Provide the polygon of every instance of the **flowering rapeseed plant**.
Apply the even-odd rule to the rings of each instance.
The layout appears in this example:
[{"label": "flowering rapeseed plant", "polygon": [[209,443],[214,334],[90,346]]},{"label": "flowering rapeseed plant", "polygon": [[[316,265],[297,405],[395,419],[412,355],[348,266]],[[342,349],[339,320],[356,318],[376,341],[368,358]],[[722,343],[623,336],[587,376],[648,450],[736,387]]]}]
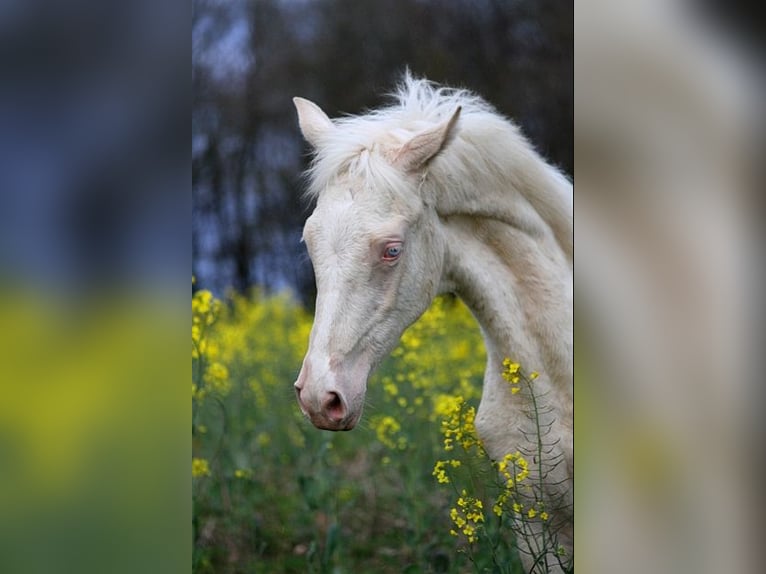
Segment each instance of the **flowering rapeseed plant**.
[{"label": "flowering rapeseed plant", "polygon": [[[565,563],[556,540],[556,531],[550,527],[551,516],[543,500],[543,486],[544,464],[556,465],[558,461],[544,461],[543,436],[546,431],[539,420],[544,408],[540,392],[532,384],[540,376],[535,372],[526,374],[519,363],[506,358],[503,363],[502,377],[509,383],[514,396],[523,390],[533,403],[530,415],[536,431],[525,449],[534,456],[535,468],[530,468],[529,457],[518,451],[506,454],[500,461],[491,462],[475,431],[475,409],[460,395],[440,395],[435,400],[435,412],[441,419],[441,432],[444,438],[443,447],[453,458],[437,460],[432,473],[439,484],[451,485],[457,496],[457,503],[449,511],[451,522],[450,534],[465,537],[472,562],[478,550],[474,545],[486,537],[495,568],[503,572],[506,565],[496,557],[495,551],[503,535],[504,526],[515,534],[516,539],[525,541],[525,551],[534,553],[535,572],[547,572],[548,556],[555,556],[566,572],[572,565]],[[454,470],[464,466],[460,457],[467,459],[482,459],[493,466],[496,478],[491,508],[498,521],[497,529],[490,531],[484,517],[480,485],[483,478],[481,473],[473,473],[467,478],[474,492],[464,488],[459,491]],[[541,545],[537,534],[541,528],[543,533]]]}]

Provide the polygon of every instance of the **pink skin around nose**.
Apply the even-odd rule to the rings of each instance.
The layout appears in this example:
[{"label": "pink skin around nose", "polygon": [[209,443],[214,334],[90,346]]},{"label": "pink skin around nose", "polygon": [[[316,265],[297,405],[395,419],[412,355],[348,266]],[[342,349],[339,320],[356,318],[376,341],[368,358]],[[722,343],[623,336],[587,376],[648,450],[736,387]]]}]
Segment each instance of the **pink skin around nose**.
[{"label": "pink skin around nose", "polygon": [[312,369],[310,360],[306,358],[298,378],[295,384],[297,399],[302,412],[319,429],[336,431],[352,429],[358,420],[358,414],[351,413],[343,394],[334,382],[336,376],[330,371],[319,381],[311,380]]}]

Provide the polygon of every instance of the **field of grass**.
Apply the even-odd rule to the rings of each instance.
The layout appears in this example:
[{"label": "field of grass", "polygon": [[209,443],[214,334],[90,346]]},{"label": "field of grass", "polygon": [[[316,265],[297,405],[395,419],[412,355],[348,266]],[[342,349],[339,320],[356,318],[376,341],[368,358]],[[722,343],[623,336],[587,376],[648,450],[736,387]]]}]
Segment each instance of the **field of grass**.
[{"label": "field of grass", "polygon": [[193,568],[194,572],[331,573],[522,572],[505,512],[491,512],[499,494],[497,469],[472,441],[473,407],[478,406],[486,357],[477,324],[461,302],[453,298],[438,298],[426,314],[403,335],[401,343],[370,380],[364,417],[352,432],[334,433],[317,430],[301,416],[292,387],[307,346],[312,317],[286,296],[235,297],[225,302],[216,301],[207,291],[198,291],[192,299],[193,423]]}]

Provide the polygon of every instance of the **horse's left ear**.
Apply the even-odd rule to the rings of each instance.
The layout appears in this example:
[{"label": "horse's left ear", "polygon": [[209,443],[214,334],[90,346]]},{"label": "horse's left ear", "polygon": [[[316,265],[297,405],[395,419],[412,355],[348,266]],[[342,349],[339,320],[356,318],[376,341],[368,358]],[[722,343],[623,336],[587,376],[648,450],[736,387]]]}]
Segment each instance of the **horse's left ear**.
[{"label": "horse's left ear", "polygon": [[317,148],[326,134],[334,131],[335,126],[329,118],[319,106],[312,102],[303,98],[295,97],[293,101],[298,114],[299,124],[301,130],[306,140],[315,148]]},{"label": "horse's left ear", "polygon": [[433,127],[425,129],[414,136],[401,147],[395,154],[393,158],[393,165],[409,172],[417,171],[423,167],[453,140],[457,132],[457,125],[461,110],[459,106],[449,119]]}]

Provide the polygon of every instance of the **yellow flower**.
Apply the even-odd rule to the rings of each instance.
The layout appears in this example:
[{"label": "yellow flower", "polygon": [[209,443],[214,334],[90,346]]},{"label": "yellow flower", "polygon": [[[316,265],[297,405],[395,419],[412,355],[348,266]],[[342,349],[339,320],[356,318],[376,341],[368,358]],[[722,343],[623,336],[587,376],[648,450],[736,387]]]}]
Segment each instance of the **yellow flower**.
[{"label": "yellow flower", "polygon": [[224,396],[227,395],[231,388],[231,384],[229,381],[229,373],[226,366],[218,362],[214,362],[206,369],[203,378],[206,384],[213,390]]},{"label": "yellow flower", "polygon": [[518,372],[520,368],[520,364],[512,361],[508,358],[503,359],[503,367],[510,373],[514,373]]},{"label": "yellow flower", "polygon": [[548,513],[544,511],[540,513],[540,517],[543,521],[547,521],[549,517]]},{"label": "yellow flower", "polygon": [[194,383],[192,383],[192,400],[202,401],[206,397],[207,393],[206,389],[200,388]]},{"label": "yellow flower", "polygon": [[530,519],[534,518],[537,514],[537,512],[534,508],[530,508],[527,513],[527,515]]},{"label": "yellow flower", "polygon": [[[383,444],[389,448],[394,449],[398,448],[403,449],[406,445],[406,439],[397,436],[401,429],[401,425],[392,416],[387,415],[375,417],[371,420],[371,427],[375,430],[378,440]],[[404,439],[404,442],[400,439]]]},{"label": "yellow flower", "polygon": [[192,458],[192,477],[210,476],[210,471],[208,461],[204,459],[200,458]]},{"label": "yellow flower", "polygon": [[389,395],[393,397],[398,395],[398,388],[394,382],[390,378],[386,377],[384,380],[383,387],[384,391]]},{"label": "yellow flower", "polygon": [[271,442],[271,436],[266,432],[260,432],[256,437],[256,441],[258,445],[262,448],[267,447]]}]

